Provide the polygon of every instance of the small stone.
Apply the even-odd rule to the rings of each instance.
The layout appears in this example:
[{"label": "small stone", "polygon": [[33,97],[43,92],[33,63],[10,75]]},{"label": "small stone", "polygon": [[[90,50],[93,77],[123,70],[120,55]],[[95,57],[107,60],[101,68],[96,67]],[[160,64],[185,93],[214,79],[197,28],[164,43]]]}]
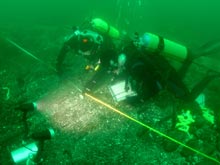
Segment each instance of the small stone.
[{"label": "small stone", "polygon": [[79,95],[80,99],[84,99],[84,96],[81,94]]}]

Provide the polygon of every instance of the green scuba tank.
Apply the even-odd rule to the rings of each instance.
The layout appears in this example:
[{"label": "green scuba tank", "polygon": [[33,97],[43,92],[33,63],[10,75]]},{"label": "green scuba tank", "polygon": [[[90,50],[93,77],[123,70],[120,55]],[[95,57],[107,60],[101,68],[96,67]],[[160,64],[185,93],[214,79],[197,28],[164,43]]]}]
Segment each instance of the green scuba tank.
[{"label": "green scuba tank", "polygon": [[188,52],[188,51],[186,47],[182,45],[169,40],[161,37],[157,35],[150,33],[145,33],[141,39],[142,44],[147,51],[159,52],[161,54],[166,58],[168,59],[175,60],[178,62],[182,62],[187,58]]},{"label": "green scuba tank", "polygon": [[94,18],[93,20],[92,18],[91,24],[93,28],[103,33],[105,33],[109,35],[110,37],[118,39],[120,37],[120,33],[115,27],[111,26],[106,22],[103,20],[99,18]]},{"label": "green scuba tank", "polygon": [[188,55],[188,49],[184,46],[180,44],[167,39],[151,33],[145,33],[140,39],[140,45],[142,45],[143,46],[145,50],[157,53],[158,55],[158,53],[166,58],[171,65],[172,66],[177,70],[181,69],[182,63],[187,57]]}]

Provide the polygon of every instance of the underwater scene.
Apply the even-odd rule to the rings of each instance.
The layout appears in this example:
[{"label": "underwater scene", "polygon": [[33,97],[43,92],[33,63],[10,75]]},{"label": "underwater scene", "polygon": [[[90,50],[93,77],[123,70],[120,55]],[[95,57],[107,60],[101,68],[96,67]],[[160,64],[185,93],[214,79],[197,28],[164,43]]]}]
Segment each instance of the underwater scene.
[{"label": "underwater scene", "polygon": [[1,0],[0,5],[0,165],[60,165],[91,164],[190,165],[213,165],[220,164],[220,40],[220,1],[196,0],[192,1],[156,0],[43,0]]}]

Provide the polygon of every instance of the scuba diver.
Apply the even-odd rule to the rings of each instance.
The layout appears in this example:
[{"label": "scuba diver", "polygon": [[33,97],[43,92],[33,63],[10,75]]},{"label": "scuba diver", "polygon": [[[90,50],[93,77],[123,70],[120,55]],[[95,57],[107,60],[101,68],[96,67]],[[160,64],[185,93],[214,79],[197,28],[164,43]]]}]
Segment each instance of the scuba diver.
[{"label": "scuba diver", "polygon": [[[137,34],[135,34],[135,37],[128,42],[127,46],[124,47],[122,51],[126,56],[126,61],[125,66],[127,73],[127,79],[125,89],[127,89],[129,85],[133,90],[137,92],[137,96],[129,97],[128,96],[127,100],[132,103],[137,103],[148,99],[154,96],[164,89],[174,94],[176,97],[186,101],[194,101],[197,97],[204,89],[208,84],[211,81],[216,78],[220,77],[220,73],[216,72],[209,72],[201,81],[197,83],[191,91],[186,86],[183,81],[189,67],[193,62],[196,59],[208,53],[208,52],[198,54],[191,51],[184,46],[156,35],[150,33],[146,33],[141,37]],[[172,61],[176,61],[176,63],[172,64]]]},{"label": "scuba diver", "polygon": [[56,68],[58,73],[62,75],[62,65],[64,61],[66,56],[70,50],[74,50],[77,54],[81,55],[87,59],[90,63],[89,67],[98,72],[94,75],[94,76],[90,81],[86,83],[86,88],[82,91],[86,91],[88,92],[94,90],[95,86],[97,86],[97,82],[102,80],[108,67],[109,67],[110,62],[112,59],[113,61],[116,56],[116,48],[113,39],[115,39],[119,38],[119,34],[118,30],[111,26],[100,18],[95,18],[90,22],[89,27],[81,30],[79,28],[74,31],[72,35],[68,37],[67,41],[66,41],[61,49],[57,58]]}]

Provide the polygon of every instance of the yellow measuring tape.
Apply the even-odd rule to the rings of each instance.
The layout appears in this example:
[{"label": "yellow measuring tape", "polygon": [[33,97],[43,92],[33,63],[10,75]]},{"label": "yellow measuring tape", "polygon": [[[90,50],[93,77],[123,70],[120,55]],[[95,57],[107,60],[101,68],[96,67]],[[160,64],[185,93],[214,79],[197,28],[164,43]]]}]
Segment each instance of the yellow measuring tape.
[{"label": "yellow measuring tape", "polygon": [[174,142],[200,155],[217,163],[220,164],[220,161],[208,155],[193,148],[189,146],[188,146],[181,142],[155,129],[145,124],[130,116],[124,113],[119,110],[118,110],[110,105],[98,99],[87,93],[85,93],[85,96],[89,97],[89,98],[98,103],[119,114],[122,116],[123,116],[136,123],[150,130],[151,131],[152,131],[161,136]]}]

